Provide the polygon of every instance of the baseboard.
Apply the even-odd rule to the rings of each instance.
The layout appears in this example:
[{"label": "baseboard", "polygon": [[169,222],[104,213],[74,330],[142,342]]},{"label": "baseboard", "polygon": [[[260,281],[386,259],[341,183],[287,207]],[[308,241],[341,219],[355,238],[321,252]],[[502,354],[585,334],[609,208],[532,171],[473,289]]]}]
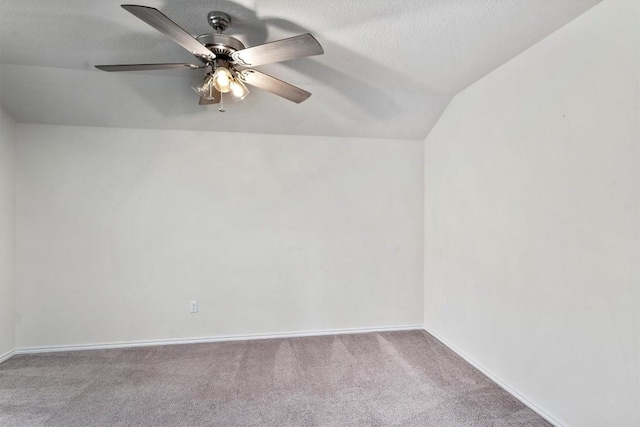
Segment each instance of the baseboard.
[{"label": "baseboard", "polygon": [[2,363],[8,360],[13,356],[17,353],[16,352],[15,350],[12,350],[2,355],[0,355],[0,363]]},{"label": "baseboard", "polygon": [[434,337],[444,345],[466,361],[510,394],[550,423],[557,427],[562,427],[562,424],[547,413],[524,397],[522,395],[506,384],[485,368],[473,359],[455,347],[437,334],[424,327],[423,330]]},{"label": "baseboard", "polygon": [[54,352],[108,349],[171,345],[206,343],[249,340],[302,337],[350,334],[380,332],[402,331],[413,330],[423,330],[423,325],[407,325],[405,326],[369,328],[358,328],[312,331],[290,332],[271,334],[235,335],[182,339],[155,340],[91,344],[81,345],[72,345],[22,348],[14,350],[13,354],[32,354]]},{"label": "baseboard", "polygon": [[416,330],[423,330],[438,340],[513,396],[553,425],[559,427],[563,427],[559,422],[507,385],[477,362],[435,333],[421,325],[407,325],[403,326],[368,328],[356,328],[312,331],[288,332],[273,334],[231,335],[215,337],[209,337],[182,339],[152,340],[78,345],[20,348],[6,353],[0,357],[0,364],[18,354],[31,354],[70,351],[127,348],[154,346],[190,344],[250,340],[286,338],[368,333]]}]

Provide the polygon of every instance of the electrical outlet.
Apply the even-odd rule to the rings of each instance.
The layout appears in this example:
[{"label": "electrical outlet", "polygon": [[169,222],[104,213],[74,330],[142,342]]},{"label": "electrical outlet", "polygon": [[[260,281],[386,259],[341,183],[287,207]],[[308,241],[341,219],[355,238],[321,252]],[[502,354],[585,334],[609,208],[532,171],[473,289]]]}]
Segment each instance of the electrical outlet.
[{"label": "electrical outlet", "polygon": [[446,316],[447,315],[449,311],[448,307],[448,303],[446,302],[444,302],[443,308],[443,312]]},{"label": "electrical outlet", "polygon": [[197,313],[198,311],[198,301],[190,301],[190,313]]}]

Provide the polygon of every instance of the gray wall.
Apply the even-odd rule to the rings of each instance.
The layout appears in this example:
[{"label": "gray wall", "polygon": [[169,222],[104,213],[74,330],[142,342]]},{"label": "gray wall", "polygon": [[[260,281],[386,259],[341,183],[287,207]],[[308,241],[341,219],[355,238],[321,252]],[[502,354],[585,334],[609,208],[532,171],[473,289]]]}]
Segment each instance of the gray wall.
[{"label": "gray wall", "polygon": [[[18,124],[18,310],[17,346],[30,347],[313,331],[338,329],[421,325],[423,317],[422,233],[423,219],[423,141],[284,136],[252,134],[112,129]],[[199,300],[199,314],[189,314],[189,300]]]},{"label": "gray wall", "polygon": [[16,199],[16,171],[15,167],[16,149],[15,132],[16,126],[14,121],[4,110],[0,109],[0,357],[15,349],[15,302],[16,280],[16,238],[15,221]]}]

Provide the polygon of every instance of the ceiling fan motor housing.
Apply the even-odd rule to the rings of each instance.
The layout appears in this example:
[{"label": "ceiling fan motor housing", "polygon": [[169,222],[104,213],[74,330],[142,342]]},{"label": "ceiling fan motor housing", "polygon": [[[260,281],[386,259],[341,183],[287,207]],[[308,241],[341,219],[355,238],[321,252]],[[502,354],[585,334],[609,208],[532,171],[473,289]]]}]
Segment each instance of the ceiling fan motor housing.
[{"label": "ceiling fan motor housing", "polygon": [[216,55],[216,57],[232,62],[231,54],[245,48],[244,44],[237,39],[223,34],[204,34],[195,38]]}]

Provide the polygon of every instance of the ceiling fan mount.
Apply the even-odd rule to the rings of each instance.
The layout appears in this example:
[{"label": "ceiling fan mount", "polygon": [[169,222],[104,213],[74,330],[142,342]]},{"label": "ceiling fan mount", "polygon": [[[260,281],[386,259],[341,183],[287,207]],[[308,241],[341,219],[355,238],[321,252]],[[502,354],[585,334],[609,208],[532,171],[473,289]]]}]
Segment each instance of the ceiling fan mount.
[{"label": "ceiling fan mount", "polygon": [[207,19],[212,28],[219,32],[223,32],[229,27],[231,23],[231,19],[229,15],[223,12],[217,11],[212,11],[207,14]]},{"label": "ceiling fan mount", "polygon": [[[223,93],[230,93],[237,99],[244,99],[249,92],[244,83],[265,90],[296,103],[306,100],[311,94],[306,91],[249,67],[279,62],[303,57],[324,54],[322,47],[310,33],[246,48],[240,40],[221,33],[231,26],[231,17],[224,12],[212,11],[207,14],[207,20],[215,32],[194,37],[158,10],[151,7],[136,5],[122,5],[123,8],[170,38],[175,42],[192,53],[203,64],[199,65],[182,63],[145,64],[95,65],[99,69],[105,71],[128,71],[178,69],[206,69],[204,79],[193,87],[199,93],[201,105],[222,103]],[[225,111],[222,105],[218,111]]]}]

